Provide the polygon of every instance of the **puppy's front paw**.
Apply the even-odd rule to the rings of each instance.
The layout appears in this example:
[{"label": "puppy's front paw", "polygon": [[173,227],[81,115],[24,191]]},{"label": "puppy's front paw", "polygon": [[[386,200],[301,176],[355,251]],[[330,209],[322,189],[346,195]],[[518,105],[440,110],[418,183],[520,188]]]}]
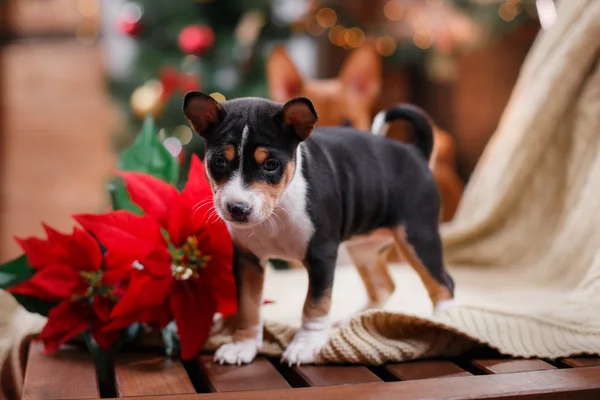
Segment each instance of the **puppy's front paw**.
[{"label": "puppy's front paw", "polygon": [[314,362],[321,349],[326,342],[328,337],[328,330],[309,331],[300,329],[296,334],[293,340],[288,346],[282,356],[282,362],[286,363],[290,366],[295,365],[308,364]]},{"label": "puppy's front paw", "polygon": [[246,339],[244,340],[223,345],[215,352],[214,361],[221,364],[232,364],[237,365],[246,364],[252,362],[256,356],[262,345],[262,341],[258,339]]}]

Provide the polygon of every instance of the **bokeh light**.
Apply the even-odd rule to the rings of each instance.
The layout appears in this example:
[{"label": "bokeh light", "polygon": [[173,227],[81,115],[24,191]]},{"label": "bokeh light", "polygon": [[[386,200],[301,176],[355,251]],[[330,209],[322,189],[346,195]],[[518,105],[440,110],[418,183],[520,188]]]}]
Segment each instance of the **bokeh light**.
[{"label": "bokeh light", "polygon": [[328,36],[331,43],[337,46],[343,46],[345,43],[345,33],[346,29],[339,25],[335,25],[329,32]]},{"label": "bokeh light", "polygon": [[214,99],[214,100],[218,102],[222,102],[226,101],[226,99],[224,95],[218,92],[214,92],[209,95]]},{"label": "bokeh light", "polygon": [[418,47],[422,49],[426,49],[432,46],[433,42],[433,36],[431,32],[427,29],[420,29],[415,32],[415,33],[413,37],[414,44]]},{"label": "bokeh light", "polygon": [[99,5],[99,0],[78,0],[77,5],[78,9],[81,15],[85,17],[93,17],[97,15],[99,11],[100,3]]},{"label": "bokeh light", "polygon": [[344,32],[344,40],[347,45],[353,48],[357,48],[363,45],[365,41],[365,35],[363,31],[357,27],[349,29]]},{"label": "bokeh light", "polygon": [[329,8],[322,8],[317,12],[316,16],[316,20],[319,25],[324,28],[330,28],[334,26],[337,20],[337,14],[333,9]]},{"label": "bokeh light", "polygon": [[384,13],[385,17],[392,21],[396,21],[402,18],[404,14],[404,10],[401,4],[400,4],[395,0],[389,0],[384,6]]},{"label": "bokeh light", "polygon": [[392,37],[388,36],[382,36],[377,39],[375,46],[378,53],[383,56],[390,56],[395,53],[397,47],[396,42]]},{"label": "bokeh light", "polygon": [[327,29],[317,22],[317,17],[311,17],[307,19],[306,24],[306,31],[310,34],[314,36],[321,36],[326,30]]}]

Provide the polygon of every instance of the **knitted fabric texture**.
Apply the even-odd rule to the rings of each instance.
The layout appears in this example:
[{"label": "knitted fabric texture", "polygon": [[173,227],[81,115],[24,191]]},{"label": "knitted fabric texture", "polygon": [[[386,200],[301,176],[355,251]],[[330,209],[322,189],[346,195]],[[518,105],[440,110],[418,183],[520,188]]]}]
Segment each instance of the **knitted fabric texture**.
[{"label": "knitted fabric texture", "polygon": [[[397,284],[396,292],[384,309],[367,311],[354,316],[342,327],[334,329],[319,356],[317,363],[356,363],[371,364],[459,354],[479,344],[487,345],[511,356],[555,358],[585,353],[600,354],[600,69],[598,62],[600,49],[600,0],[571,0],[558,3],[558,19],[550,29],[540,34],[526,59],[506,110],[469,183],[454,220],[442,228],[446,262],[456,280],[457,294],[455,307],[434,316],[421,305],[421,312],[407,313],[407,303],[427,301],[411,271],[403,266],[393,266]],[[288,300],[291,291],[303,291],[297,272],[268,271],[266,295],[273,299],[277,308],[264,307],[265,339],[263,354],[279,355],[292,338],[296,328],[287,319],[288,313],[299,317],[302,299]],[[362,288],[349,286],[347,281],[353,269],[341,267],[334,286],[334,303],[344,307]],[[210,343],[214,347],[229,340],[227,335],[214,335]]]}]

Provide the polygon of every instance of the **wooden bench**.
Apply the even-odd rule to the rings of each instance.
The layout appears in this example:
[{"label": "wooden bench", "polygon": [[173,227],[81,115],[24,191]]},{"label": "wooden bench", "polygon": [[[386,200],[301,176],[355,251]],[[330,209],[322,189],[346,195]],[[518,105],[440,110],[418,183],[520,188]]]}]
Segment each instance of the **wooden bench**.
[{"label": "wooden bench", "polygon": [[108,398],[198,400],[223,399],[261,400],[280,399],[310,400],[321,399],[333,400],[376,399],[553,399],[600,400],[600,358],[587,357],[552,360],[504,358],[489,351],[477,352],[455,359],[417,361],[374,367],[347,365],[286,367],[275,360],[260,357],[252,364],[241,366],[220,365],[213,363],[210,355],[202,355],[195,361],[186,363],[166,357],[157,350],[148,349],[118,354],[104,380],[99,381],[90,353],[74,345],[65,346],[55,355],[43,355],[41,343],[32,342],[28,353],[23,394],[24,400],[87,399]]}]

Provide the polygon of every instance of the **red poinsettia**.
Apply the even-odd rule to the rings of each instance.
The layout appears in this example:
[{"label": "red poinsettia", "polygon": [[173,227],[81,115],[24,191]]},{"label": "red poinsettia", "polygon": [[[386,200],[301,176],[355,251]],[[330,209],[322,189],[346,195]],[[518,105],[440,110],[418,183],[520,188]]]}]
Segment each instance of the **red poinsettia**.
[{"label": "red poinsettia", "polygon": [[100,347],[107,350],[117,339],[120,332],[104,330],[118,295],[119,286],[115,287],[130,271],[122,269],[102,269],[103,257],[98,243],[92,236],[79,228],[75,228],[73,234],[66,235],[43,225],[49,239],[45,240],[33,237],[25,239],[17,239],[27,257],[29,263],[36,271],[32,277],[9,290],[12,294],[19,294],[60,303],[50,310],[47,322],[38,338],[43,341],[47,352],[55,352],[61,344],[78,334],[90,328],[93,336]]},{"label": "red poinsettia", "polygon": [[236,311],[236,293],[232,270],[232,257],[233,247],[229,233],[224,223],[213,215],[212,193],[201,162],[195,155],[191,162],[187,184],[180,194],[175,187],[149,175],[133,172],[120,173],[124,180],[132,201],[143,209],[145,216],[136,216],[123,210],[101,215],[79,215],[74,218],[99,240],[107,250],[107,260],[118,268],[129,266],[131,270],[129,286],[111,314],[112,321],[108,329],[124,327],[134,322],[158,322],[162,326],[175,319],[181,343],[181,357],[186,360],[195,357],[204,344],[211,328],[214,315],[217,311],[226,316]]}]

